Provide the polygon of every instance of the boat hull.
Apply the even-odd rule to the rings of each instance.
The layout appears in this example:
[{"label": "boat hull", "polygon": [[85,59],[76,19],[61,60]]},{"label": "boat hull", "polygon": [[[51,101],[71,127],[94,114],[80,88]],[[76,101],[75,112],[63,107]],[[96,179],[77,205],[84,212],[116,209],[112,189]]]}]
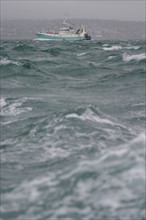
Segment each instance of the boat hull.
[{"label": "boat hull", "polygon": [[38,39],[55,40],[61,40],[59,41],[67,40],[71,41],[76,40],[91,40],[91,36],[87,36],[89,35],[85,36],[75,35],[76,34],[69,36],[70,35],[65,36],[61,36],[58,34],[52,34],[42,33],[38,33],[37,36]]}]

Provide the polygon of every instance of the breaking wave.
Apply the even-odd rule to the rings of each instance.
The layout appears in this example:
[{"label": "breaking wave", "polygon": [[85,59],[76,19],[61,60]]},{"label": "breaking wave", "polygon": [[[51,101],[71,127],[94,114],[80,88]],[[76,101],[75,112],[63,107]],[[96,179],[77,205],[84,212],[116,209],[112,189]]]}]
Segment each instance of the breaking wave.
[{"label": "breaking wave", "polygon": [[22,64],[20,62],[6,59],[5,57],[4,59],[0,60],[0,65],[11,65],[9,64],[20,66]]},{"label": "breaking wave", "polygon": [[123,56],[123,61],[124,61],[128,62],[132,60],[140,61],[146,59],[146,54],[145,53],[139,54],[129,55],[126,53],[124,53]]},{"label": "breaking wave", "polygon": [[130,50],[135,49],[133,50],[138,50],[142,47],[138,46],[127,46],[115,45],[110,47],[108,44],[104,44],[103,46],[103,50],[107,51],[118,50],[122,50],[126,49]]},{"label": "breaking wave", "polygon": [[116,46],[108,47],[103,47],[103,50],[110,51],[115,50],[119,50],[123,48],[119,45],[114,45]]},{"label": "breaking wave", "polygon": [[18,99],[14,101],[14,100],[5,101],[7,100],[3,98],[1,98],[0,106],[4,108],[1,109],[0,115],[3,116],[16,116],[20,114],[25,112],[33,110],[32,109],[32,107],[25,107],[23,106],[22,108],[23,103],[27,100],[24,98]]}]

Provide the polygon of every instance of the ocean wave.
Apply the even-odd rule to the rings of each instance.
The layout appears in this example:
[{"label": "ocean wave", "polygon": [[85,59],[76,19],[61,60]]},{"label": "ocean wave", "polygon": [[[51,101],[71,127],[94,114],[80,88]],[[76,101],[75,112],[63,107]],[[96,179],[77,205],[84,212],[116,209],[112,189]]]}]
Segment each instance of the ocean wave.
[{"label": "ocean wave", "polygon": [[83,56],[87,54],[88,53],[82,52],[84,53],[77,54],[77,56]]},{"label": "ocean wave", "polygon": [[118,143],[125,143],[127,138],[131,138],[134,135],[132,131],[120,122],[118,122],[109,116],[101,112],[100,110],[93,106],[82,107],[59,113],[60,114],[54,114],[50,117],[44,117],[41,121],[37,120],[39,122],[34,126],[30,126],[31,129],[29,133],[28,138],[31,142],[38,140],[41,145],[46,153],[39,158],[40,161],[45,160],[56,158],[56,157],[61,158],[66,158],[73,153],[78,150],[80,151],[84,149],[88,149],[97,151],[101,151],[101,149],[105,149],[113,146],[117,146]]},{"label": "ocean wave", "polygon": [[36,48],[27,44],[23,43],[19,43],[12,49],[17,51],[20,52],[26,52],[24,51],[28,52],[31,52],[36,51]]},{"label": "ocean wave", "polygon": [[134,107],[145,107],[146,103],[142,102],[139,103],[131,105]]},{"label": "ocean wave", "polygon": [[66,118],[77,118],[84,121],[90,121],[100,123],[114,125],[114,124],[111,120],[104,118],[101,117],[91,109],[94,109],[91,107],[89,108],[88,108],[80,115],[76,114],[78,113],[73,113],[66,115]]},{"label": "ocean wave", "polygon": [[2,97],[0,99],[0,107],[3,107],[7,105],[5,104],[7,104],[5,99]]},{"label": "ocean wave", "polygon": [[45,52],[50,54],[51,55],[56,57],[56,56],[60,55],[61,52],[63,52],[63,49],[56,47],[52,48],[42,50],[42,52]]},{"label": "ocean wave", "polygon": [[114,50],[118,50],[122,49],[121,45],[114,45],[116,46],[108,47],[103,47],[103,50],[109,51]]},{"label": "ocean wave", "polygon": [[125,49],[131,49],[138,50],[142,47],[138,46],[126,46]]},{"label": "ocean wave", "polygon": [[115,56],[108,56],[108,60],[112,60],[113,59],[117,57]]},{"label": "ocean wave", "polygon": [[109,44],[103,44],[103,47],[105,47],[109,46]]},{"label": "ocean wave", "polygon": [[107,51],[118,50],[126,49],[130,50],[135,49],[133,50],[138,50],[142,47],[138,46],[127,46],[115,45],[110,47],[106,44],[104,45],[103,46],[103,50]]},{"label": "ocean wave", "polygon": [[32,107],[21,107],[25,101],[27,99],[23,98],[22,99],[14,100],[12,101],[14,102],[7,101],[3,99],[2,98],[3,102],[2,100],[3,108],[1,110],[0,115],[3,116],[15,116],[25,112],[33,110],[32,109]]},{"label": "ocean wave", "polygon": [[[37,215],[37,219],[46,219],[46,216],[52,219],[59,220],[61,215],[66,219],[73,219],[69,217],[77,214],[82,219],[102,219],[103,215],[107,219],[133,219],[134,215],[136,220],[141,215],[140,219],[144,219],[144,211],[145,207],[143,206],[145,199],[145,162],[144,149],[145,135],[142,133],[127,144],[109,149],[109,148],[99,153],[80,158],[79,155],[72,155],[65,160],[57,160],[58,156],[56,153],[56,161],[53,163],[50,162],[46,163],[34,162],[32,156],[30,164],[25,164],[26,168],[22,167],[23,163],[19,163],[19,168],[17,167],[17,171],[23,173],[23,169],[31,174],[29,178],[24,177],[20,182],[11,186],[11,190],[7,191],[3,194],[3,200],[1,210],[2,217],[7,216],[15,211],[16,219],[35,219],[38,208],[39,206],[39,212]],[[48,166],[51,163],[52,167],[49,170]],[[44,206],[51,207],[45,209]],[[28,170],[29,166],[30,173]]]},{"label": "ocean wave", "polygon": [[[106,130],[105,126],[107,126],[107,132],[109,127],[114,131],[115,127],[117,129],[121,129],[121,131],[126,129],[128,133],[128,131],[127,127],[126,127],[122,124],[120,122],[114,121],[114,119],[103,113],[97,108],[94,106],[89,106],[85,108],[79,108],[75,111],[71,113],[65,115],[65,118],[70,119],[78,119],[84,122],[93,122],[95,126],[96,125],[100,126],[101,129],[102,127]],[[132,132],[131,135],[133,135]]]},{"label": "ocean wave", "polygon": [[[145,160],[143,152],[145,147],[145,142],[146,140],[145,133],[141,132],[140,134],[135,135],[133,139],[132,139],[126,143],[119,146],[118,145],[118,149],[115,149],[113,146],[113,150],[105,149],[102,151],[103,159],[104,161],[106,157],[109,157],[114,155],[118,157],[122,157],[126,154],[129,159],[132,158],[136,161],[135,162],[139,163],[139,160],[143,165],[144,160]],[[132,164],[134,161],[131,160]],[[102,156],[101,159],[102,161]],[[142,168],[144,168],[143,166]],[[130,163],[130,160],[129,161]],[[143,170],[144,172],[144,169]]]},{"label": "ocean wave", "polygon": [[[144,85],[145,63],[146,59],[140,60],[123,61],[124,51],[128,57],[144,53],[144,41],[101,40],[97,43],[87,42],[45,42],[23,41],[5,41],[3,47],[1,58],[16,62],[20,62],[21,66],[15,64],[8,66],[0,66],[2,70],[2,96],[0,101],[2,134],[1,141],[2,162],[1,167],[3,174],[1,188],[2,197],[1,218],[7,220],[11,216],[17,220],[24,219],[71,219],[141,219],[145,219],[144,210],[145,195],[144,191],[145,177],[145,136],[144,132],[145,118],[145,102]],[[103,50],[103,45],[108,48],[121,45],[122,49],[110,51]],[[35,48],[37,52],[25,48],[12,48],[24,44]],[[131,48],[126,47],[141,46],[141,49]],[[59,56],[52,55],[59,52]]]},{"label": "ocean wave", "polygon": [[20,62],[6,59],[5,58],[1,60],[0,61],[0,65],[11,65],[9,64],[20,66],[22,64]]},{"label": "ocean wave", "polygon": [[144,53],[139,54],[129,55],[126,53],[124,53],[122,57],[124,59],[122,60],[128,62],[132,60],[140,61],[146,59],[146,54]]}]

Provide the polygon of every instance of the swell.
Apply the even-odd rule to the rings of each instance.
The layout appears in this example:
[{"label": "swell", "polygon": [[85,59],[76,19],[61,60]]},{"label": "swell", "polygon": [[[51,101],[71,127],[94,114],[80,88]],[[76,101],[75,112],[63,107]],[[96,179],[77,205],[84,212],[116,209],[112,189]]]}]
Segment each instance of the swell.
[{"label": "swell", "polygon": [[12,48],[12,50],[22,53],[20,52],[32,52],[37,51],[35,47],[30,45],[30,41],[28,42],[27,40],[26,43],[22,42],[18,42],[17,45]]},{"label": "swell", "polygon": [[[56,151],[60,146],[63,151],[68,149],[69,153],[87,148],[96,149],[97,151],[111,146],[115,146],[120,143],[124,143],[128,140],[135,136],[134,131],[133,132],[121,123],[115,120],[110,116],[103,113],[95,106],[79,107],[76,109],[70,109],[69,111],[65,111],[53,113],[54,112],[50,111],[49,115],[47,110],[42,114],[40,113],[37,119],[33,116],[32,118],[33,109],[35,109],[36,101],[32,99],[27,98],[23,99],[10,100],[4,99],[2,102],[3,107],[1,113],[3,125],[7,126],[18,127],[18,123],[17,118],[19,115],[19,123],[20,121],[19,130],[16,136],[14,134],[13,136],[18,138],[19,136],[23,138],[25,142],[29,140],[30,147],[33,143],[33,142],[41,144],[41,146],[47,147],[48,151],[50,150],[49,156],[54,149],[55,147]],[[45,100],[40,100],[38,103],[41,110],[41,105],[45,105]],[[10,121],[6,121],[5,117],[11,116]],[[74,147],[71,144],[76,143]],[[7,134],[7,139],[9,139],[8,136]],[[25,119],[25,115],[27,116]]]}]

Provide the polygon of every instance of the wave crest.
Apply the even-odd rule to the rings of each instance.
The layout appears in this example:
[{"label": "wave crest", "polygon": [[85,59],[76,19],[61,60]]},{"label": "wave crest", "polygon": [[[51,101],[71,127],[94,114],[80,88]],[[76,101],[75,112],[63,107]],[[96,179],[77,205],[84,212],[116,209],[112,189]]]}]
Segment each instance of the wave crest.
[{"label": "wave crest", "polygon": [[20,62],[6,59],[5,57],[4,59],[0,60],[0,65],[11,65],[9,64],[20,66],[22,64]]},{"label": "wave crest", "polygon": [[102,49],[108,51],[115,50],[119,50],[123,48],[119,45],[115,45],[111,47],[105,47]]},{"label": "wave crest", "polygon": [[128,62],[132,60],[140,61],[144,59],[146,59],[146,54],[144,53],[139,54],[129,55],[126,53],[124,53],[123,56],[123,61],[124,61]]}]

